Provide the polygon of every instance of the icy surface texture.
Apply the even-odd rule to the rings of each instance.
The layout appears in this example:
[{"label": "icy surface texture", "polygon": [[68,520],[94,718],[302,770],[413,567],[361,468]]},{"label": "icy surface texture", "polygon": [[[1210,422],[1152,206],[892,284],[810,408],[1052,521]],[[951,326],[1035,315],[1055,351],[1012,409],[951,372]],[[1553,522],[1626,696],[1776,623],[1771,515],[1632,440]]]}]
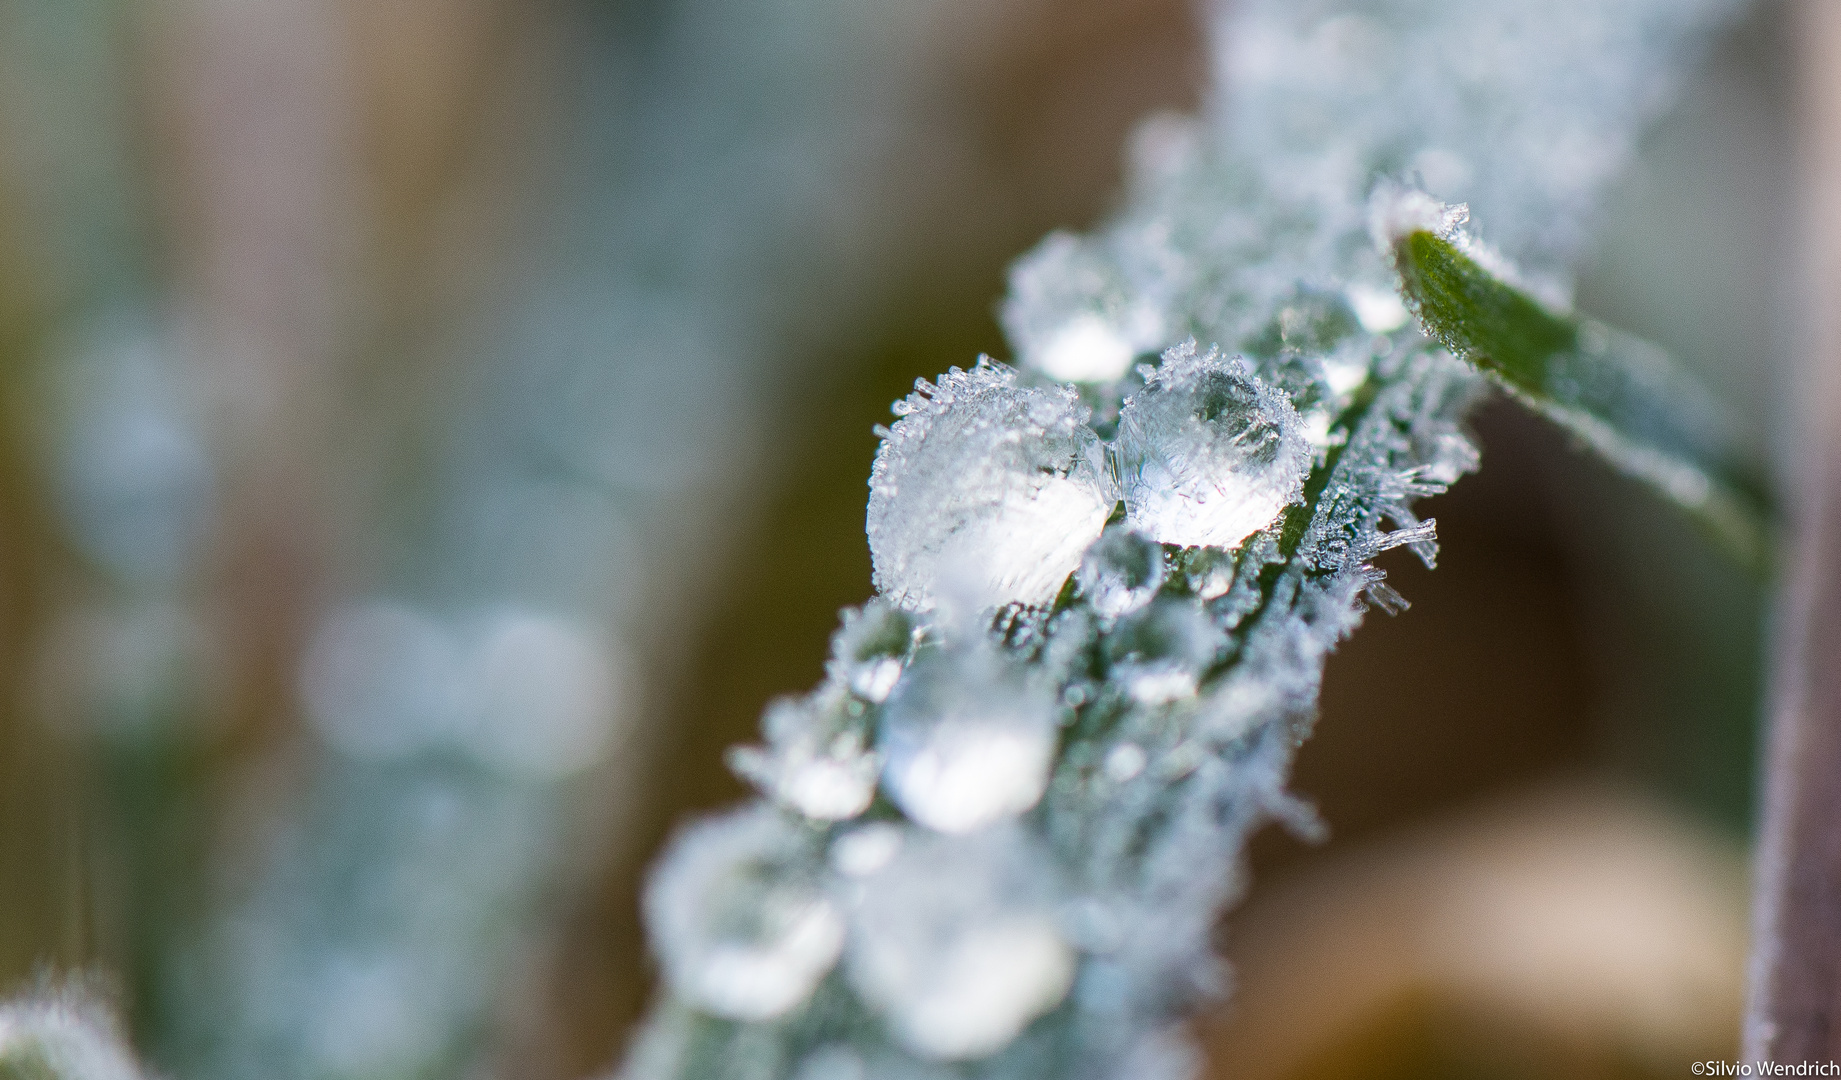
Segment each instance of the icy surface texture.
[{"label": "icy surface texture", "polygon": [[1143,355],[1190,336],[1234,353],[1268,332],[1300,287],[1333,290],[1384,324],[1372,301],[1395,293],[1384,259],[1367,239],[1367,196],[1380,175],[1420,185],[1450,203],[1469,202],[1480,235],[1565,296],[1564,271],[1589,234],[1592,195],[1631,157],[1641,121],[1661,107],[1682,70],[1682,29],[1706,23],[1739,7],[1736,1],[1564,0],[1557,8],[1519,0],[1484,0],[1462,4],[1407,0],[1355,5],[1329,0],[1250,0],[1215,6],[1213,106],[1197,118],[1155,118],[1135,138],[1125,211],[1090,237],[1052,236],[1014,267],[1003,320],[1023,365],[1056,378],[1071,378],[1060,342],[1114,338]]},{"label": "icy surface texture", "polygon": [[[1316,0],[1244,0],[1217,22],[1217,90],[1201,118],[1152,120],[1139,134],[1128,205],[1093,236],[1052,236],[1016,267],[1004,316],[1020,365],[956,370],[897,405],[872,474],[868,527],[881,599],[845,620],[825,683],[806,699],[770,711],[765,743],[737,760],[807,846],[798,849],[844,921],[841,963],[770,1024],[742,1022],[681,990],[666,997],[626,1063],[626,1077],[893,1080],[1175,1080],[1195,1075],[1197,1056],[1177,1025],[1227,986],[1213,947],[1219,916],[1239,892],[1247,836],[1274,818],[1306,834],[1321,826],[1285,789],[1294,751],[1313,725],[1326,658],[1371,607],[1403,608],[1373,560],[1395,546],[1434,560],[1435,525],[1413,509],[1478,465],[1462,421],[1483,391],[1482,377],[1411,323],[1387,252],[1388,236],[1419,227],[1454,236],[1462,215],[1426,191],[1476,200],[1484,224],[1474,257],[1528,265],[1523,287],[1564,301],[1565,267],[1589,224],[1590,195],[1621,162],[1704,27],[1733,5],[1722,0],[1491,0],[1463,6],[1388,0],[1352,11]],[[873,790],[807,800],[788,779],[820,761],[881,767]],[[692,832],[660,870],[719,861],[725,848]],[[671,920],[655,912],[652,931],[669,967]],[[812,979],[808,964],[787,962],[785,981]]]},{"label": "icy surface texture", "polygon": [[1092,540],[1099,535],[1117,499],[1105,471],[1098,438],[1086,423],[1088,411],[1071,391],[1058,387],[1020,387],[1012,369],[982,362],[971,371],[952,370],[933,385],[923,383],[895,409],[900,418],[884,439],[871,473],[867,529],[878,591],[907,606],[926,611],[944,599],[978,608],[1015,603],[1038,605],[1052,601]]}]

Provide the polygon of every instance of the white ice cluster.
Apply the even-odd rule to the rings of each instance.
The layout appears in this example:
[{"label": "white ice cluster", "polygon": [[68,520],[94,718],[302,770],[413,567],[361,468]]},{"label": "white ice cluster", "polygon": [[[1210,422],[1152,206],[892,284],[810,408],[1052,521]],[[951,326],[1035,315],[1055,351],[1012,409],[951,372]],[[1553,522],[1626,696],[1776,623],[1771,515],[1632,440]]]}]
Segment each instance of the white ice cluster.
[{"label": "white ice cluster", "polygon": [[1313,455],[1303,422],[1288,395],[1264,383],[1242,359],[1225,360],[1188,342],[1168,350],[1119,413],[1116,440],[1102,445],[1075,393],[1060,387],[1020,386],[1014,371],[986,361],[969,372],[956,370],[895,406],[900,418],[886,433],[872,472],[867,530],[879,590],[899,602],[925,612],[944,599],[978,610],[1011,603],[1040,607],[1054,600],[1122,498],[1128,525],[1153,542],[1234,549],[1299,498]]},{"label": "white ice cluster", "polygon": [[0,1076],[25,1080],[140,1080],[143,1076],[112,1017],[105,1008],[70,989],[0,1004]]},{"label": "white ice cluster", "polygon": [[[1273,818],[1309,831],[1315,818],[1284,791],[1293,753],[1313,721],[1326,657],[1372,605],[1399,608],[1373,559],[1401,545],[1431,562],[1435,527],[1412,509],[1478,464],[1461,422],[1483,389],[1476,372],[1409,326],[1390,264],[1369,233],[1408,221],[1447,230],[1457,222],[1427,187],[1487,210],[1489,237],[1562,289],[1592,192],[1624,156],[1675,60],[1730,0],[1487,0],[1458,8],[1425,0],[1382,0],[1353,11],[1330,0],[1242,0],[1218,20],[1219,92],[1201,119],[1153,121],[1139,136],[1129,205],[1092,237],[1053,236],[1016,267],[1004,318],[1021,364],[954,370],[898,404],[873,468],[867,529],[881,598],[845,620],[824,686],[769,711],[764,744],[734,761],[772,803],[744,820],[777,821],[772,862],[713,825],[688,834],[657,874],[650,925],[674,992],[627,1062],[631,1080],[701,1077],[813,1080],[1182,1080],[1196,1065],[1175,1025],[1225,985],[1212,947],[1219,914],[1238,892],[1247,835]],[[771,1013],[768,1025],[713,987],[733,951],[782,959]],[[788,883],[839,932],[782,945],[796,920],[736,909]]]}]

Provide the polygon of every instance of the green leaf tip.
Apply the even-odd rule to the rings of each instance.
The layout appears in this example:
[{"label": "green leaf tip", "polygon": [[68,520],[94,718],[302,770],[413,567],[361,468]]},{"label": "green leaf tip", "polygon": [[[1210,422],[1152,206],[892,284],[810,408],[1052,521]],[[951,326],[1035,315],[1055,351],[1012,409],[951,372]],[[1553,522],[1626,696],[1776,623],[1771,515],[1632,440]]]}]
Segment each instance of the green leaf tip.
[{"label": "green leaf tip", "polygon": [[1491,377],[1515,399],[1559,425],[1621,473],[1643,482],[1688,514],[1732,557],[1757,573],[1769,573],[1773,559],[1773,516],[1768,495],[1716,401],[1660,348],[1587,319],[1554,313],[1465,250],[1460,241],[1418,228],[1393,238],[1391,254],[1400,277],[1403,298],[1426,334]]}]

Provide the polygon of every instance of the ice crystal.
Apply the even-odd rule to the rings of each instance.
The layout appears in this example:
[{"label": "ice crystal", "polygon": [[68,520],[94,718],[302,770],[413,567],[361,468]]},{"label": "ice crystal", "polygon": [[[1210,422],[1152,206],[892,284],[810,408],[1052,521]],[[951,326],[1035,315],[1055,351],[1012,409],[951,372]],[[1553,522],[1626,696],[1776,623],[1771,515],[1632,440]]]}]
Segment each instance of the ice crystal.
[{"label": "ice crystal", "polygon": [[1026,811],[1039,800],[1047,784],[1056,740],[1056,704],[1052,695],[1016,663],[985,647],[930,651],[917,660],[897,686],[884,711],[879,745],[887,760],[884,777],[887,793],[910,818],[942,832],[965,833]]},{"label": "ice crystal", "polygon": [[1165,578],[1164,555],[1161,547],[1141,534],[1126,528],[1115,528],[1106,532],[1087,553],[1077,576],[1081,593],[1094,610],[1104,616],[1115,617],[1140,608],[1155,595]]},{"label": "ice crystal", "polygon": [[771,813],[751,812],[693,827],[655,876],[645,899],[648,924],[661,951],[666,977],[675,991],[714,1014],[738,1020],[763,1020],[778,1016],[802,1001],[836,962],[843,944],[843,919],[833,903],[799,869],[803,837]]},{"label": "ice crystal", "polygon": [[873,466],[867,528],[878,590],[899,603],[925,611],[944,598],[981,609],[1010,603],[1039,604],[1051,601],[1106,522],[1116,500],[1101,460],[1097,435],[1086,425],[1087,409],[1065,388],[1020,386],[1010,368],[984,363],[969,371],[952,370],[935,385],[922,384],[896,409],[901,416],[886,435]]},{"label": "ice crystal", "polygon": [[[807,700],[784,699],[771,706],[762,724],[770,749],[740,748],[730,753],[730,765],[777,801],[806,816],[823,821],[854,818],[871,804],[881,763],[869,748],[859,706],[854,716],[848,696],[834,692]],[[900,671],[898,662],[885,659],[892,669],[871,669]],[[872,689],[884,692],[880,673]]]},{"label": "ice crystal", "polygon": [[1143,388],[1128,401],[1121,413],[1116,448],[1128,524],[1155,540],[1179,546],[1236,547],[1244,538],[1271,523],[1283,508],[1299,499],[1312,454],[1292,401],[1254,376],[1243,361],[1224,361],[1214,354],[1198,355],[1192,343],[1171,349]]},{"label": "ice crystal", "polygon": [[930,837],[911,840],[887,866],[870,877],[852,916],[852,936],[846,966],[851,981],[870,1003],[883,1010],[899,1043],[925,1059],[951,1060],[986,1056],[1011,1041],[1026,1024],[1059,1003],[1071,984],[1076,957],[1056,924],[1053,867],[1028,832],[1010,827],[963,838]]},{"label": "ice crystal", "polygon": [[[1384,0],[1355,12],[1332,0],[1246,0],[1218,19],[1219,92],[1202,118],[1152,120],[1137,137],[1129,202],[1115,220],[1090,237],[1055,234],[1015,267],[1003,317],[1020,362],[952,372],[898,404],[873,468],[867,526],[881,599],[845,621],[823,686],[798,703],[769,710],[766,747],[737,760],[786,814],[781,827],[810,839],[793,880],[819,880],[844,919],[843,972],[764,1025],[700,1026],[668,1002],[627,1066],[633,1080],[699,1076],[692,1063],[776,1059],[763,1077],[1175,1080],[1194,1075],[1195,1052],[1176,1027],[1190,1008],[1225,991],[1214,944],[1220,913],[1238,892],[1247,836],[1275,818],[1306,834],[1322,827],[1285,789],[1292,755],[1314,719],[1326,658],[1371,607],[1403,606],[1373,560],[1401,545],[1432,562],[1436,527],[1413,508],[1478,465],[1463,419],[1486,388],[1478,371],[1411,323],[1392,247],[1402,234],[1452,237],[1479,265],[1552,304],[1561,302],[1593,190],[1625,154],[1673,59],[1729,0],[1489,0],[1457,9],[1423,0]],[[866,762],[882,764],[874,793],[852,788],[847,821],[788,792],[783,777],[819,761]],[[690,834],[660,872],[695,907],[682,866],[723,859],[721,842]],[[1493,248],[1459,229],[1465,214],[1425,187],[1486,207]],[[723,1013],[671,980],[682,1002]],[[669,971],[681,942],[659,938]]]}]

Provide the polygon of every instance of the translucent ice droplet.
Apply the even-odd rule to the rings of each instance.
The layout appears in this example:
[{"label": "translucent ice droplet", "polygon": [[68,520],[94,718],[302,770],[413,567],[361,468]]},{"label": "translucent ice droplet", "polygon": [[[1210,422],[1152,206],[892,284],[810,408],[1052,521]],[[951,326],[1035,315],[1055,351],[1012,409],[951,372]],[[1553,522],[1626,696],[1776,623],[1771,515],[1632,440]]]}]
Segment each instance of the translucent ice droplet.
[{"label": "translucent ice droplet", "polygon": [[1087,412],[1070,389],[1018,387],[1012,370],[987,364],[968,371],[952,370],[933,388],[924,387],[896,407],[902,414],[879,449],[871,475],[867,527],[878,589],[899,605],[925,610],[945,596],[979,609],[1017,602],[1032,605],[1049,604],[1102,528],[1117,498],[1105,472],[1097,436],[1086,425]]},{"label": "translucent ice droplet", "polygon": [[927,654],[911,667],[884,708],[880,745],[885,758],[884,776],[887,793],[911,819],[943,833],[965,833],[1027,811],[1039,801],[1047,785],[1056,738],[1055,698],[990,650],[980,648]]},{"label": "translucent ice droplet", "polygon": [[872,601],[861,609],[845,611],[842,626],[832,639],[832,659],[828,668],[832,678],[868,701],[879,703],[885,700],[899,678],[913,639],[913,622],[907,614],[883,601]]},{"label": "translucent ice droplet", "polygon": [[1034,842],[1019,828],[1001,828],[972,836],[920,838],[906,846],[888,866],[867,880],[861,901],[854,910],[847,973],[866,1001],[884,1012],[892,1034],[910,1052],[932,1061],[985,1057],[1010,1042],[1030,1022],[1060,1003],[1071,985],[1076,958],[1054,919],[1053,870]]},{"label": "translucent ice droplet", "polygon": [[757,784],[768,796],[808,817],[823,820],[844,820],[858,815],[872,803],[880,761],[867,745],[868,737],[860,705],[854,705],[835,683],[808,698],[776,700],[769,708],[762,724],[769,746],[736,748],[729,755],[730,766],[739,774]]},{"label": "translucent ice droplet", "polygon": [[1096,314],[1083,313],[1071,319],[1043,343],[1034,361],[1044,373],[1057,380],[1094,382],[1117,380],[1129,370],[1135,354],[1132,344],[1118,329]]},{"label": "translucent ice droplet", "polygon": [[1163,310],[1132,285],[1110,254],[1088,240],[1056,232],[1011,268],[1009,297],[1001,311],[1007,337],[1016,347],[1021,364],[1060,381],[1107,382],[1126,376],[1135,357],[1165,341]]},{"label": "translucent ice droplet", "polygon": [[1234,547],[1252,533],[1270,524],[1285,506],[1299,499],[1312,456],[1301,418],[1286,396],[1260,382],[1240,360],[1224,361],[1213,352],[1198,356],[1192,342],[1169,350],[1161,366],[1123,408],[1115,445],[1129,525],[1158,542],[1184,546]]},{"label": "translucent ice droplet", "polygon": [[1077,578],[1082,593],[1095,610],[1104,616],[1115,617],[1136,609],[1149,602],[1163,582],[1165,575],[1163,550],[1161,546],[1128,529],[1114,528],[1103,535],[1086,554]]},{"label": "translucent ice droplet", "polygon": [[851,878],[865,877],[883,868],[898,854],[904,841],[904,830],[899,826],[885,822],[873,822],[845,832],[833,842],[830,853],[830,863],[838,873]]},{"label": "translucent ice droplet", "polygon": [[1347,297],[1362,327],[1370,333],[1389,333],[1403,326],[1409,317],[1409,312],[1397,292],[1362,284],[1349,286]]},{"label": "translucent ice droplet", "polygon": [[1207,615],[1190,601],[1168,598],[1162,599],[1124,621],[1109,641],[1112,680],[1122,685],[1133,698],[1147,705],[1166,704],[1195,694],[1201,680],[1222,644],[1223,636]]},{"label": "translucent ice droplet", "polygon": [[809,864],[816,861],[799,832],[772,811],[758,810],[697,824],[680,835],[650,881],[645,898],[646,918],[668,982],[676,993],[699,1008],[733,1020],[758,1021],[780,1016],[803,1002],[838,959],[845,929],[840,913],[820,889]]}]

